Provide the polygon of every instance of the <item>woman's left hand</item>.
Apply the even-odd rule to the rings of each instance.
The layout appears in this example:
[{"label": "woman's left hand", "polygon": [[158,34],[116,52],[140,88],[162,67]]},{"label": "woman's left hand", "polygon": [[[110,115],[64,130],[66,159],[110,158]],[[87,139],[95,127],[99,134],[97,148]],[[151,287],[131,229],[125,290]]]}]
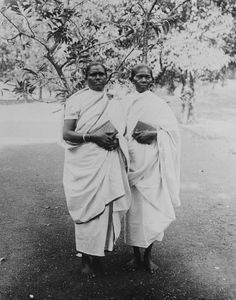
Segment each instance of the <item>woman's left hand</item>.
[{"label": "woman's left hand", "polygon": [[116,150],[119,146],[119,142],[118,138],[114,138],[113,141],[113,143],[109,145],[106,149],[106,150],[111,151]]},{"label": "woman's left hand", "polygon": [[146,131],[138,131],[137,133],[137,131],[133,133],[132,137],[139,143],[144,144],[151,144],[155,139],[156,141],[157,136],[157,132],[155,131],[150,131],[144,130]]}]

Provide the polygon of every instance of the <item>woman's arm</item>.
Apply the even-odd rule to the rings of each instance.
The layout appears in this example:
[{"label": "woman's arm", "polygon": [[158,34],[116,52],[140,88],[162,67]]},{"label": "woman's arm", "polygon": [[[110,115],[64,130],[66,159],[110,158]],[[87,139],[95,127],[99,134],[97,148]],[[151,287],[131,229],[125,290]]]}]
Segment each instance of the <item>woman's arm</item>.
[{"label": "woman's arm", "polygon": [[87,142],[91,142],[95,143],[99,146],[109,151],[112,150],[116,149],[118,147],[117,140],[115,137],[108,133],[98,134],[95,133],[91,134],[84,134],[75,132],[76,124],[77,120],[75,119],[67,119],[64,121],[63,132],[63,138],[64,140],[72,143],[79,144]]},{"label": "woman's arm", "polygon": [[83,138],[83,134],[78,134],[80,133],[75,132],[76,124],[77,120],[75,119],[66,119],[65,121],[64,119],[63,134],[63,139],[70,142],[79,144],[84,142]]}]

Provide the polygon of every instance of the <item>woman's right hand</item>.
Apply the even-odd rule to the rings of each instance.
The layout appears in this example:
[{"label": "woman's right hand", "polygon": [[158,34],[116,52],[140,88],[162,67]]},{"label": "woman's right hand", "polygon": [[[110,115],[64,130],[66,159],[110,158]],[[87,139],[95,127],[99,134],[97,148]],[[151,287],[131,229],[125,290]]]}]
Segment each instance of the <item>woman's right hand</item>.
[{"label": "woman's right hand", "polygon": [[115,136],[117,134],[111,133],[107,133],[97,134],[95,133],[90,135],[91,142],[93,142],[97,144],[99,146],[109,151],[115,150],[119,145],[118,140]]},{"label": "woman's right hand", "polygon": [[132,136],[138,143],[142,144],[146,144],[150,145],[153,141],[157,139],[157,131],[149,131],[145,130],[143,131],[135,131]]}]

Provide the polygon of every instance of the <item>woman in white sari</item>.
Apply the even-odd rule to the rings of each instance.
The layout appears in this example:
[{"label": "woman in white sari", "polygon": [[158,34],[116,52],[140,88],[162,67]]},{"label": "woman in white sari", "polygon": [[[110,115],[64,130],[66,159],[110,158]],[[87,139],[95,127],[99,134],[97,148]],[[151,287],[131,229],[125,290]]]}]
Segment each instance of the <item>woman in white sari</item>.
[{"label": "woman in white sari", "polygon": [[[180,206],[179,193],[180,151],[180,140],[177,121],[173,113],[165,101],[150,91],[148,90],[153,81],[153,77],[151,69],[145,65],[138,65],[132,70],[131,77],[131,81],[135,86],[136,92],[126,97],[123,101],[126,109],[127,123],[127,135],[130,159],[130,164],[129,179],[131,188],[132,198],[131,206],[126,216],[126,232],[125,239],[127,244],[133,246],[134,250],[134,258],[129,264],[139,267],[142,262],[149,271],[154,271],[158,268],[151,258],[151,251],[154,241],[161,241],[164,235],[164,231],[175,218],[174,206]],[[144,257],[143,262],[141,258],[140,248],[145,248]]]},{"label": "woman in white sari", "polygon": [[63,138],[66,143],[63,183],[69,212],[75,225],[76,250],[82,254],[82,273],[90,274],[96,271],[101,271],[101,257],[105,255],[105,251],[111,251],[120,233],[121,225],[121,219],[130,206],[130,192],[126,173],[127,167],[127,156],[128,152],[126,140],[123,135],[126,127],[123,111],[119,100],[109,100],[104,89],[107,79],[107,73],[106,69],[102,64],[95,62],[87,66],[86,76],[88,88],[76,93],[69,98],[66,103],[63,133]]}]

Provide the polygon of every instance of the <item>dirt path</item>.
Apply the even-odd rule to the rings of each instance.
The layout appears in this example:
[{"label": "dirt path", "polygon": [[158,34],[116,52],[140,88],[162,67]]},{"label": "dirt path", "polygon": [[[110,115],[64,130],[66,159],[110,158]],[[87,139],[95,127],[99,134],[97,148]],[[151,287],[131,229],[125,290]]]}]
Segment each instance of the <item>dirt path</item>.
[{"label": "dirt path", "polygon": [[44,144],[24,146],[12,146],[0,148],[0,184],[1,188],[0,219],[1,228],[0,237],[0,258],[5,257],[0,266],[0,300],[52,299],[59,300],[92,299],[179,299],[231,300],[236,299],[235,279],[236,280],[235,233],[236,229],[235,214],[236,187],[235,183],[236,173],[236,156],[229,152],[228,145],[220,140],[212,140],[201,138],[187,131],[183,131],[182,180],[182,207],[177,210],[177,221],[168,228],[163,242],[155,245],[155,260],[159,266],[158,273],[152,276],[143,271],[129,272],[123,267],[131,255],[131,250],[123,244],[121,237],[114,253],[106,257],[108,275],[101,278],[90,279],[82,278],[79,272],[80,259],[75,256],[73,225],[66,209],[62,186],[63,151],[55,144]]},{"label": "dirt path", "polygon": [[[130,272],[124,268],[125,264],[131,257],[131,249],[123,244],[121,236],[114,252],[105,258],[107,276],[88,280],[79,274],[80,259],[75,256],[74,232],[73,225],[66,208],[62,185],[63,151],[54,143],[59,127],[59,115],[51,113],[57,108],[38,104],[7,106],[1,106],[0,115],[0,185],[1,189],[0,206],[0,300],[52,299],[57,300],[110,299],[128,299],[183,300],[187,299],[216,300],[236,300],[236,218],[236,125],[235,82],[230,82],[227,88],[219,87],[211,91],[207,88],[201,91],[197,103],[200,122],[194,125],[182,128],[182,164],[181,193],[182,205],[177,211],[177,220],[167,230],[163,242],[155,245],[155,260],[159,266],[158,272],[152,276],[143,271]],[[171,102],[174,109],[179,110],[179,101]]]}]

